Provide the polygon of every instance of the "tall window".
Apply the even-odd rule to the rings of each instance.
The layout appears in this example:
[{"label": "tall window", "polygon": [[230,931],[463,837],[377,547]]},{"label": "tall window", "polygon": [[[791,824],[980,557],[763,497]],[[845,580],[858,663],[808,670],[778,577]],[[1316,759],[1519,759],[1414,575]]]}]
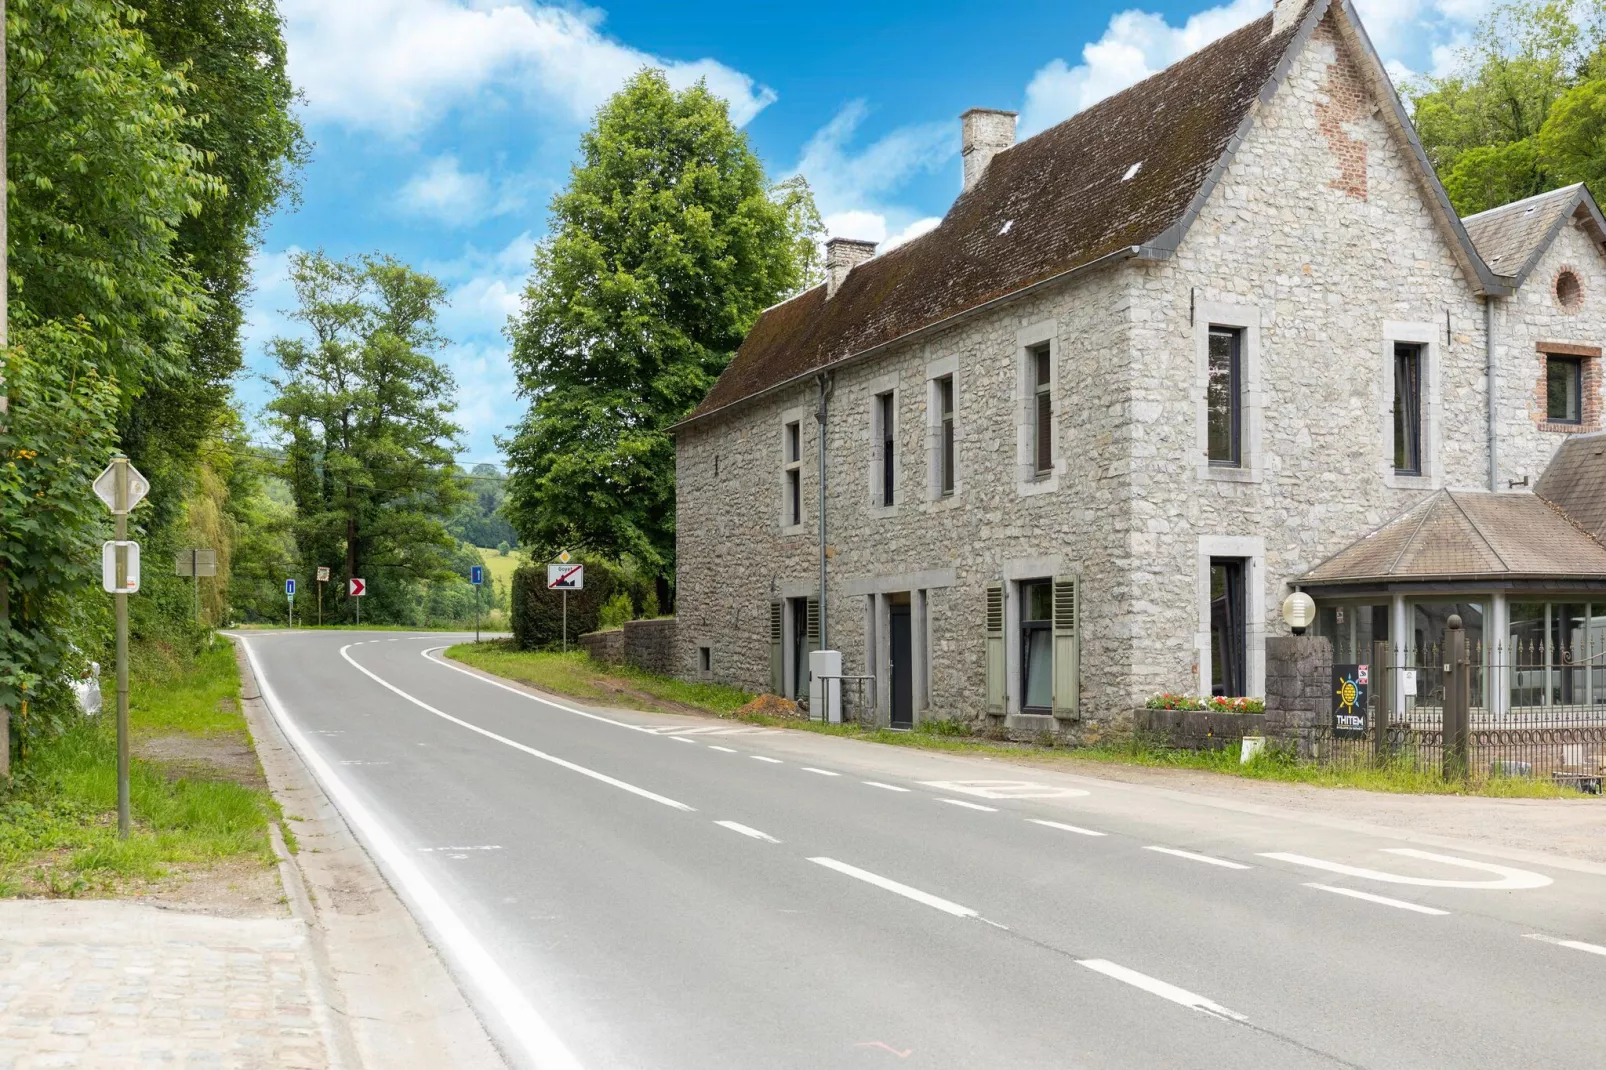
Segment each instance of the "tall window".
[{"label": "tall window", "polygon": [[1582,370],[1582,360],[1576,357],[1558,356],[1551,355],[1546,357],[1547,419],[1554,423],[1581,424]]},{"label": "tall window", "polygon": [[954,402],[954,378],[950,375],[936,379],[936,394],[939,422],[938,460],[939,496],[948,496],[954,493],[955,487]]},{"label": "tall window", "polygon": [[1036,474],[1045,476],[1052,470],[1054,462],[1052,389],[1050,347],[1045,343],[1029,349],[1029,367],[1032,378],[1033,432],[1033,455]]},{"label": "tall window", "polygon": [[783,516],[786,526],[794,526],[802,524],[801,503],[801,445],[800,422],[793,421],[784,425],[785,497],[783,504]]},{"label": "tall window", "polygon": [[895,502],[895,478],[896,464],[894,416],[894,393],[890,391],[876,396],[877,427],[880,449],[880,470],[879,505],[892,506]]},{"label": "tall window", "polygon": [[1213,696],[1244,697],[1247,688],[1246,563],[1243,558],[1210,558],[1211,679]]},{"label": "tall window", "polygon": [[1421,377],[1424,347],[1419,343],[1396,343],[1394,357],[1394,469],[1399,474],[1420,475],[1422,471],[1422,408]]},{"label": "tall window", "polygon": [[1053,586],[1049,579],[1022,582],[1020,586],[1021,604],[1021,684],[1022,706],[1025,710],[1047,712],[1053,705]]},{"label": "tall window", "polygon": [[1240,467],[1242,462],[1242,329],[1213,327],[1209,330],[1208,349],[1207,404],[1207,451],[1209,464],[1224,467]]}]

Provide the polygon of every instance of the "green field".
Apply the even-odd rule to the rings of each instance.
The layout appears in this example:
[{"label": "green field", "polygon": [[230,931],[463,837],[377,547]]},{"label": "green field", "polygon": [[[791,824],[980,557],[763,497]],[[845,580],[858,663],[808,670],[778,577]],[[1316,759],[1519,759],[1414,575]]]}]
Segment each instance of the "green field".
[{"label": "green field", "polygon": [[489,548],[481,547],[479,549],[491,577],[500,585],[510,586],[513,573],[525,560],[521,550],[513,550],[505,557],[500,556],[494,547]]}]

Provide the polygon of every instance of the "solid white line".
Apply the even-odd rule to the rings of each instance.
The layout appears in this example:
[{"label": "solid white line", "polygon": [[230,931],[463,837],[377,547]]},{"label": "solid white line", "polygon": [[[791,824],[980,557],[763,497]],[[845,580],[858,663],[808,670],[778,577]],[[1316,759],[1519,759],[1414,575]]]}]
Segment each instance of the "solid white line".
[{"label": "solid white line", "polygon": [[980,811],[989,812],[997,812],[997,808],[990,807],[984,805],[956,799],[943,797],[939,797],[937,801],[957,806]]},{"label": "solid white line", "polygon": [[1606,947],[1579,941],[1554,937],[1542,934],[1526,934],[1527,938],[1532,939],[1562,947],[1598,955],[1606,956]]},{"label": "solid white line", "polygon": [[754,755],[752,759],[773,764],[784,764],[781,760],[770,757],[759,755]]},{"label": "solid white line", "polygon": [[484,683],[501,689],[530,700],[585,718],[637,731],[650,731],[646,726],[637,725],[581,710],[528,692],[488,677],[464,667],[430,656],[435,651],[447,649],[444,647],[432,647],[420,652],[426,660],[472,677]]},{"label": "solid white line", "polygon": [[974,910],[848,864],[826,857],[810,857],[810,861],[958,917],[971,917],[978,916]]},{"label": "solid white line", "polygon": [[1326,885],[1314,882],[1305,884],[1306,887],[1325,891],[1345,896],[1428,915],[1443,916],[1449,914],[1447,910],[1438,909],[1353,889]]},{"label": "solid white line", "polygon": [[709,745],[708,749],[726,753],[737,753],[736,749],[717,745]]},{"label": "solid white line", "polygon": [[655,802],[683,811],[694,811],[693,807],[618,779],[517,742],[443,712],[389,683],[351,658],[348,652],[349,647],[342,647],[340,651],[342,657],[355,668],[400,697],[441,718],[543,760]]},{"label": "solid white line", "polygon": [[715,824],[751,838],[777,844],[781,842],[774,837],[755,829],[737,822],[726,820],[718,820]]},{"label": "solid white line", "polygon": [[1034,823],[1044,826],[1087,836],[1100,837],[1107,835],[1106,833],[1048,820],[1038,819],[1026,819]]},{"label": "solid white line", "polygon": [[813,767],[799,767],[803,770],[820,775],[833,777],[841,775],[835,772]]},{"label": "solid white line", "polygon": [[695,742],[694,740],[677,737],[668,737],[675,741],[684,742],[690,744]]},{"label": "solid white line", "polygon": [[864,781],[863,783],[866,785],[894,792],[908,793],[911,789],[875,781]]},{"label": "solid white line", "polygon": [[393,838],[308,741],[288,715],[258,663],[251,644],[242,640],[262,697],[291,744],[303,758],[339,809],[391,874],[465,974],[471,977],[505,1022],[509,1031],[541,1070],[579,1070],[581,1064],[523,995],[520,989],[476,939],[438,890],[424,877],[411,856]]},{"label": "solid white line", "polygon": [[1184,850],[1160,846],[1146,846],[1144,849],[1230,869],[1245,870],[1254,867],[1244,864]]},{"label": "solid white line", "polygon": [[1107,960],[1078,960],[1080,965],[1178,1004],[1234,1021],[1243,1022],[1248,1020],[1247,1016],[1231,1010],[1207,998]]}]

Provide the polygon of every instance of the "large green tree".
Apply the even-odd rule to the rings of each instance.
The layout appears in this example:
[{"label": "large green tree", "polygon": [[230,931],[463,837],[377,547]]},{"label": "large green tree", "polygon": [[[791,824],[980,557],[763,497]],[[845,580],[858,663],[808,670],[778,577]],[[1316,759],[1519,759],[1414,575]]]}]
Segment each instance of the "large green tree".
[{"label": "large green tree", "polygon": [[299,306],[292,315],[306,327],[310,338],[276,338],[269,345],[282,373],[272,381],[278,395],[267,408],[284,441],[284,471],[297,507],[295,534],[306,572],[318,565],[332,565],[336,581],[356,576],[370,581],[368,608],[379,621],[411,602],[418,582],[447,575],[448,554],[457,548],[444,523],[464,496],[453,460],[459,428],[451,422],[455,386],[451,374],[434,356],[446,343],[434,326],[446,293],[438,281],[388,257],[372,255],[336,261],[318,252],[295,257],[290,274]]},{"label": "large green tree", "polygon": [[569,184],[551,203],[552,234],[538,247],[521,311],[509,324],[514,364],[531,408],[505,447],[511,468],[505,511],[527,545],[540,553],[563,546],[634,558],[661,576],[674,566],[674,449],[666,429],[701,401],[762,309],[813,281],[820,221],[807,186],[798,180],[773,185],[723,102],[701,84],[676,92],[660,70],[638,72],[598,113],[594,127],[583,135]]}]

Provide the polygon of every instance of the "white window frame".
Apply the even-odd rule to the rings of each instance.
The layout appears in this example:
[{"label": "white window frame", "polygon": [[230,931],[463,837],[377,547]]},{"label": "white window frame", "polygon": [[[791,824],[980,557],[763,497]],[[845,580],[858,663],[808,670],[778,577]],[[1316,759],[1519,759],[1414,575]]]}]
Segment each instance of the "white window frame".
[{"label": "white window frame", "polygon": [[[1194,310],[1196,439],[1198,478],[1222,482],[1257,483],[1263,481],[1263,454],[1262,450],[1264,397],[1261,375],[1261,315],[1258,306],[1199,300]],[[1212,327],[1241,331],[1240,374],[1240,464],[1235,467],[1209,464],[1209,415],[1208,411],[1209,341]]]},{"label": "white window frame", "polygon": [[[1385,486],[1401,489],[1437,489],[1443,484],[1440,456],[1440,348],[1443,325],[1439,323],[1385,321],[1383,327],[1380,424],[1381,432],[1381,453],[1380,464]],[[1420,475],[1398,474],[1394,468],[1394,429],[1393,425],[1395,343],[1421,344],[1424,364],[1419,374],[1422,392],[1421,419],[1422,470]]]},{"label": "white window frame", "polygon": [[[803,477],[804,471],[803,459],[807,452],[803,433],[807,411],[802,405],[785,410],[780,416],[779,512],[778,517],[781,535],[790,535],[802,533],[807,529],[809,517]],[[799,492],[799,521],[795,525],[790,522],[788,486],[788,472],[798,472]],[[797,461],[789,461],[787,457],[787,427],[794,422],[799,425],[799,448]]]},{"label": "white window frame", "polygon": [[[898,372],[892,372],[868,382],[864,387],[867,409],[865,425],[869,440],[869,469],[867,475],[870,515],[874,517],[895,517],[907,494],[906,466],[901,447],[902,394]],[[880,396],[891,393],[892,403],[895,481],[892,506],[884,505],[883,483],[882,430],[880,423]]]},{"label": "white window frame", "polygon": [[[1058,491],[1060,474],[1066,469],[1066,458],[1060,433],[1064,393],[1060,376],[1061,344],[1058,338],[1058,324],[1051,320],[1030,325],[1016,332],[1016,412],[1015,416],[1017,448],[1016,465],[1018,495],[1025,496]],[[1048,345],[1051,410],[1050,434],[1053,446],[1053,466],[1046,476],[1037,471],[1034,431],[1036,387],[1032,349]]]},{"label": "white window frame", "polygon": [[[926,433],[927,477],[926,498],[929,508],[951,508],[960,497],[962,491],[960,453],[962,426],[959,419],[960,399],[960,380],[957,356],[949,356],[929,363],[926,368]],[[937,382],[944,378],[950,378],[953,385],[954,427],[954,488],[950,495],[944,495],[942,489],[942,424],[941,401]]]},{"label": "white window frame", "polygon": [[1245,590],[1246,610],[1246,687],[1249,697],[1263,698],[1265,694],[1266,674],[1265,640],[1267,635],[1265,585],[1265,540],[1259,536],[1200,536],[1196,561],[1196,594],[1198,609],[1196,645],[1198,695],[1209,696],[1213,685],[1211,665],[1211,610],[1210,563],[1212,558],[1237,558],[1246,560]]}]

